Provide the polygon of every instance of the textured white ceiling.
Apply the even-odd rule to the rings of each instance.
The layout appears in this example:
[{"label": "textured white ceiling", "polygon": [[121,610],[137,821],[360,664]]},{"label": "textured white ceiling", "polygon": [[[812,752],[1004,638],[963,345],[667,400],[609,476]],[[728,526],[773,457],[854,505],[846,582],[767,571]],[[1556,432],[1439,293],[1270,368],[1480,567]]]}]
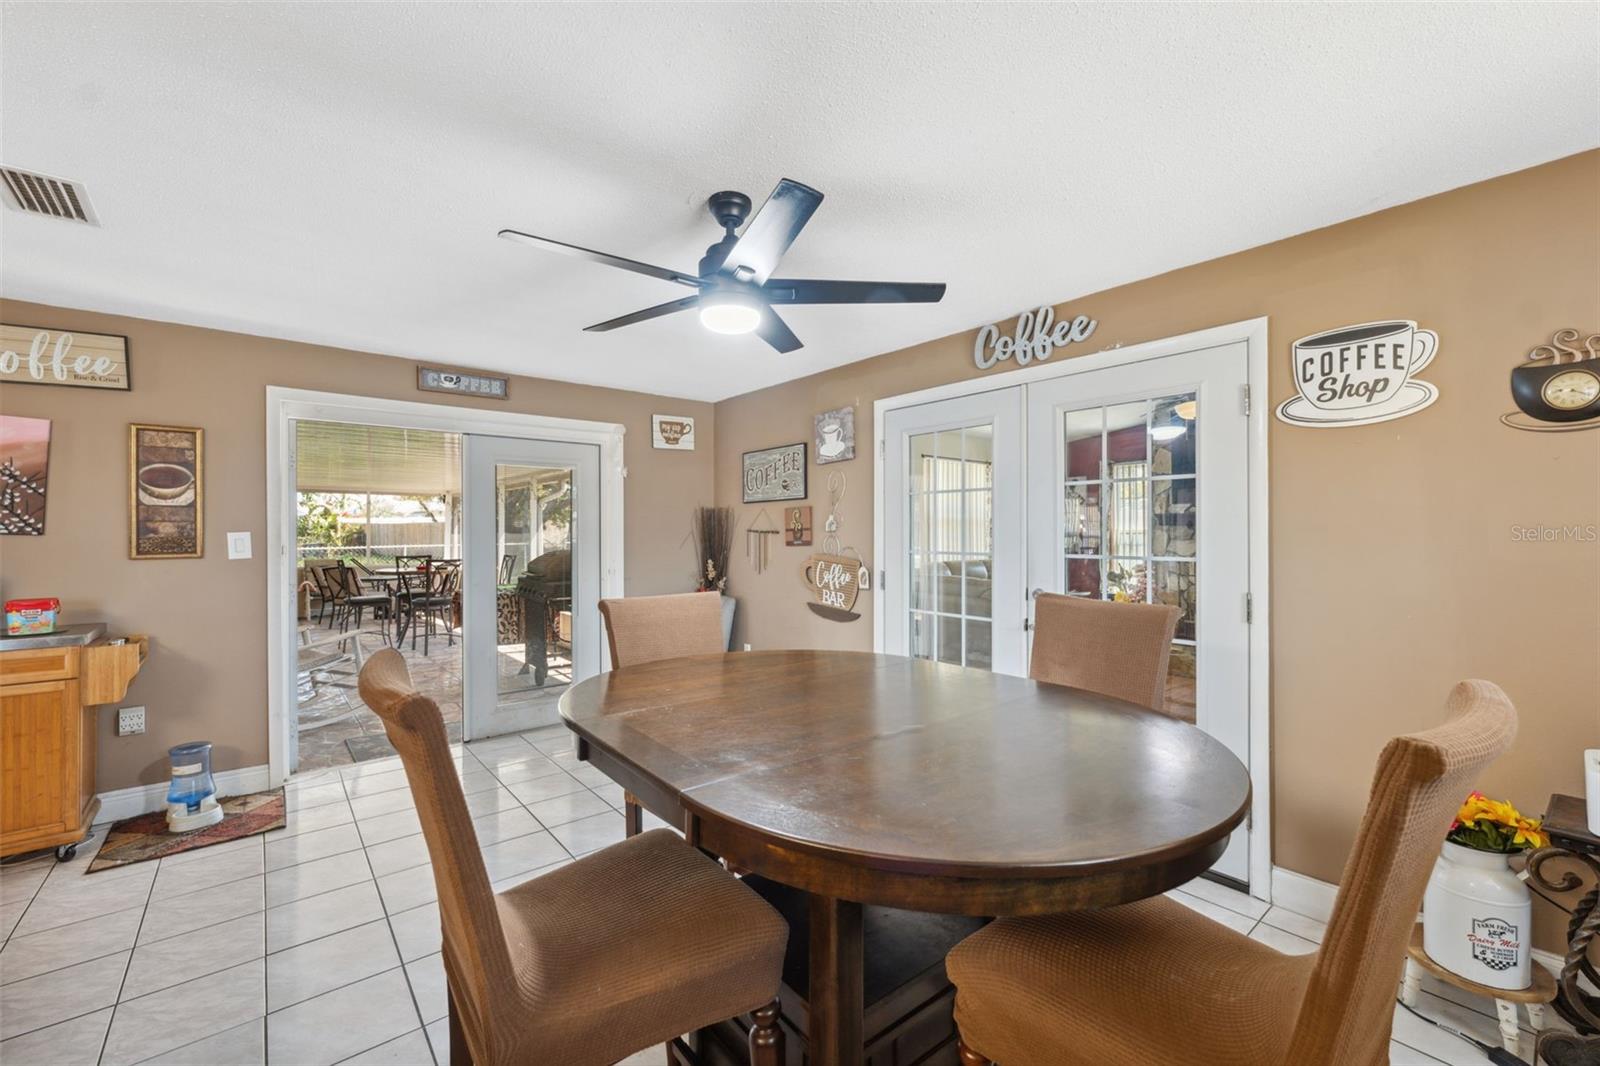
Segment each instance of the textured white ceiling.
[{"label": "textured white ceiling", "polygon": [[[104,225],[97,229],[0,212],[0,284],[7,295],[480,367],[708,399],[719,399],[1580,151],[1600,143],[1594,60],[1600,13],[1596,4],[1190,5],[1135,4],[939,5],[6,4],[0,10],[0,153],[7,164],[85,181]],[[795,307],[782,312],[807,346],[782,357],[753,337],[717,337],[685,313],[602,335],[580,333],[590,323],[683,295],[680,287],[496,240],[509,226],[689,271],[719,232],[701,206],[708,193],[731,186],[761,200],[782,175],[819,187],[828,198],[780,267],[785,276],[948,281],[939,306]]]}]

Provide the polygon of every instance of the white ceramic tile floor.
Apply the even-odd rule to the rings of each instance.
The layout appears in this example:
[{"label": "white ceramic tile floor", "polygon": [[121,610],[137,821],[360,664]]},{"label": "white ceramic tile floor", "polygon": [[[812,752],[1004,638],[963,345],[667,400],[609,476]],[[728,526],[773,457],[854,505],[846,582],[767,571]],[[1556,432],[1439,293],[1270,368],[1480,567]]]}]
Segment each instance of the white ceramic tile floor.
[{"label": "white ceramic tile floor", "polygon": [[[430,863],[404,773],[393,758],[316,772],[288,785],[289,827],[273,833],[84,877],[103,830],[67,864],[46,857],[0,868],[0,1060],[9,1066],[133,1063],[216,1063],[297,1066],[334,1062],[431,1066],[448,1062],[438,911]],[[456,759],[494,888],[504,890],[622,837],[621,790],[573,756],[570,734],[556,727],[470,745]],[[1171,893],[1180,903],[1280,951],[1310,952],[1322,935],[1322,923],[1203,880]],[[1473,1066],[1487,1061],[1473,1048],[1397,1008],[1390,1053],[1395,1066]],[[1499,1036],[1492,1006],[1430,981],[1424,984],[1423,1012],[1492,1042]],[[660,1047],[623,1060],[630,1065],[663,1061]],[[663,824],[647,814],[647,828]]]}]

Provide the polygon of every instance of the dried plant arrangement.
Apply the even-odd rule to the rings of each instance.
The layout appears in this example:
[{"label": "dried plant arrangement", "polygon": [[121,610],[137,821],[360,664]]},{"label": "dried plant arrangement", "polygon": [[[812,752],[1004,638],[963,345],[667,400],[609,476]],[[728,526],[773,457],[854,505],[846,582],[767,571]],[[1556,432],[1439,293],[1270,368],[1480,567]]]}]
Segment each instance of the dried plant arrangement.
[{"label": "dried plant arrangement", "polygon": [[733,512],[731,507],[702,507],[696,509],[693,520],[693,528],[698,554],[698,590],[725,592],[726,588],[733,527]]}]

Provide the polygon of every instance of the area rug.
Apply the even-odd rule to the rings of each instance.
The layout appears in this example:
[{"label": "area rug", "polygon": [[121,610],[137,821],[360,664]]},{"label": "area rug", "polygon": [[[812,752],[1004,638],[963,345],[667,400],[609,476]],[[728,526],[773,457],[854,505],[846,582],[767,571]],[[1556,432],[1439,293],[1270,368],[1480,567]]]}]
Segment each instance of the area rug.
[{"label": "area rug", "polygon": [[105,840],[86,872],[91,873],[173,855],[262,833],[285,826],[285,802],[283,789],[224,798],[219,801],[225,813],[223,820],[214,825],[186,833],[172,833],[167,830],[165,809],[119,821],[110,826]]}]

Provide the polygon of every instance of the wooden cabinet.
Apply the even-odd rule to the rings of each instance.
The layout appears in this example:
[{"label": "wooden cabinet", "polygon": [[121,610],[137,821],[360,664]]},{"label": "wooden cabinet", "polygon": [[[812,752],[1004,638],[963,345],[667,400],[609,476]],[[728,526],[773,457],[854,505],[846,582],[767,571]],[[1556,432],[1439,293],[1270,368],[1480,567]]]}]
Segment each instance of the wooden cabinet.
[{"label": "wooden cabinet", "polygon": [[107,644],[102,640],[88,645],[0,651],[0,857],[55,846],[59,857],[69,857],[71,848],[84,837],[100,805],[95,792],[96,705],[122,699],[149,646],[144,638],[132,638],[124,645]]}]

